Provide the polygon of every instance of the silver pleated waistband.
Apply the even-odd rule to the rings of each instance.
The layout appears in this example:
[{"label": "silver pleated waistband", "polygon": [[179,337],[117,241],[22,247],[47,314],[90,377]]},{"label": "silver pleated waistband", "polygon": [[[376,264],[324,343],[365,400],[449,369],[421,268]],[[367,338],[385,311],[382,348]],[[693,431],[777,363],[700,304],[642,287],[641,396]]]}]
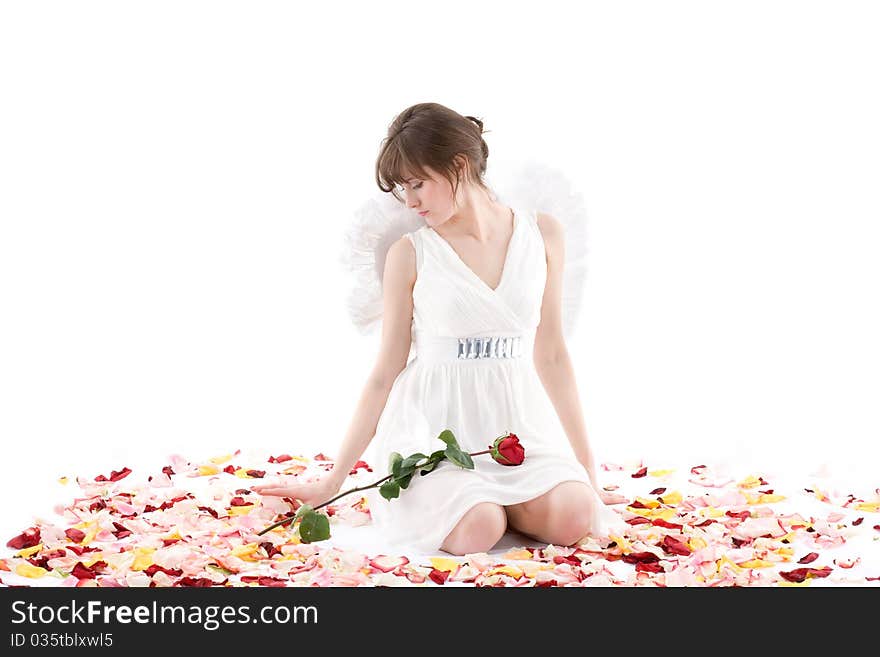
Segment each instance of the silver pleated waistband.
[{"label": "silver pleated waistband", "polygon": [[416,354],[421,362],[493,362],[510,359],[521,359],[525,354],[530,354],[534,339],[534,334],[524,334],[490,335],[463,337],[442,337],[415,335]]}]

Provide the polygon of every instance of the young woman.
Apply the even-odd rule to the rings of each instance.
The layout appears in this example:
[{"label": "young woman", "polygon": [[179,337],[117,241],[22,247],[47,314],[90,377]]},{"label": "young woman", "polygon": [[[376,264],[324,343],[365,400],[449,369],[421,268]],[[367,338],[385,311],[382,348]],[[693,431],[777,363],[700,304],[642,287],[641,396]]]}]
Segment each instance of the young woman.
[{"label": "young woman", "polygon": [[[525,462],[513,468],[486,458],[478,458],[472,471],[444,461],[427,476],[415,476],[397,499],[385,500],[373,494],[368,503],[374,521],[390,541],[426,551],[443,551],[457,555],[490,550],[509,527],[547,544],[572,545],[587,536],[625,530],[625,522],[606,505],[622,500],[600,489],[562,329],[562,284],[565,258],[563,225],[554,217],[527,207],[510,207],[500,202],[484,180],[488,154],[482,121],[435,103],[421,103],[404,110],[391,124],[376,163],[377,184],[421,218],[421,227],[404,234],[389,247],[382,269],[381,348],[332,471],[315,483],[267,483],[253,488],[261,494],[289,496],[315,506],[337,494],[352,467],[374,439],[377,463],[386,464],[392,452],[429,454],[445,446],[436,437],[445,429],[452,430],[464,452],[483,451],[501,434],[515,433],[525,450]],[[417,355],[407,363],[412,347]]]}]

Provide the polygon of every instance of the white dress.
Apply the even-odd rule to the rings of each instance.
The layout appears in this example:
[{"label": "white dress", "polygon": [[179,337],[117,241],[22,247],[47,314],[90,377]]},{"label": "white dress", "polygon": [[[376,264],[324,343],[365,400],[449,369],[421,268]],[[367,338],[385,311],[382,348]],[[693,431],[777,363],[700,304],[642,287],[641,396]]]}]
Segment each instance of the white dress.
[{"label": "white dress", "polygon": [[486,454],[474,457],[474,470],[465,470],[445,460],[429,475],[415,475],[397,499],[384,500],[375,488],[366,493],[375,527],[392,543],[426,552],[436,551],[469,508],[484,501],[506,506],[534,499],[564,481],[585,482],[592,494],[592,535],[597,537],[621,530],[624,521],[600,500],[581,464],[577,461],[550,400],[535,370],[532,354],[547,274],[545,248],[534,210],[513,206],[514,226],[500,282],[493,290],[464,263],[449,243],[427,225],[406,234],[416,251],[417,277],[413,290],[412,348],[415,354],[394,382],[370,446],[376,474],[387,474],[391,452],[429,454],[446,446],[437,435],[450,428],[466,453],[486,450],[498,436],[514,432],[526,451],[523,465],[503,467]]}]

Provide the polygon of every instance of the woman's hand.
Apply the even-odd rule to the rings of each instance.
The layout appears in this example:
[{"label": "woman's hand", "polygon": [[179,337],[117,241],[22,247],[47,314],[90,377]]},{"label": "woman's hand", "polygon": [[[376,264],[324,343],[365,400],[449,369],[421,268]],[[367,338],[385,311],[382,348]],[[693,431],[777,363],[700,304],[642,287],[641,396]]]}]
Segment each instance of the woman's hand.
[{"label": "woman's hand", "polygon": [[[331,477],[325,476],[317,481],[300,483],[285,483],[283,479],[272,483],[257,484],[251,487],[255,492],[264,495],[289,497],[297,500],[314,508],[333,498],[342,486],[333,481]],[[294,475],[286,475],[292,478]]]},{"label": "woman's hand", "polygon": [[628,502],[628,499],[624,496],[618,493],[614,492],[606,491],[603,488],[599,493],[600,498],[604,504],[608,505],[612,505],[624,503]]}]

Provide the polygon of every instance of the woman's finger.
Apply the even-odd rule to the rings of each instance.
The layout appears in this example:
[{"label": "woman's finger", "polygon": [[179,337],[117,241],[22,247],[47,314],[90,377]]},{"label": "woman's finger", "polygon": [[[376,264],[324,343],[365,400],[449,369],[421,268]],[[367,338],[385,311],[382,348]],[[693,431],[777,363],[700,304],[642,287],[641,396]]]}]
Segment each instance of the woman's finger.
[{"label": "woman's finger", "polygon": [[277,486],[268,486],[255,492],[265,495],[291,496],[295,495],[295,491],[292,491],[289,487]]}]

